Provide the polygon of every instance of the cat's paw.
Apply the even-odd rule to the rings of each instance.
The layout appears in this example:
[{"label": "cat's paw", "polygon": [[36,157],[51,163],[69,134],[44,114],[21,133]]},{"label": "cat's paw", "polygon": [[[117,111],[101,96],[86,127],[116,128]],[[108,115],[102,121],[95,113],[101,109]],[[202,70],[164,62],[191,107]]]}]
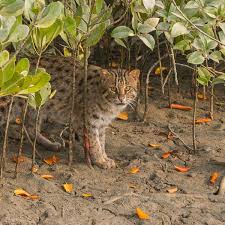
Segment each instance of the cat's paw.
[{"label": "cat's paw", "polygon": [[111,159],[107,157],[108,158],[103,158],[100,160],[96,160],[94,164],[103,169],[108,169],[115,168],[116,166],[115,162],[113,162],[115,161]]}]

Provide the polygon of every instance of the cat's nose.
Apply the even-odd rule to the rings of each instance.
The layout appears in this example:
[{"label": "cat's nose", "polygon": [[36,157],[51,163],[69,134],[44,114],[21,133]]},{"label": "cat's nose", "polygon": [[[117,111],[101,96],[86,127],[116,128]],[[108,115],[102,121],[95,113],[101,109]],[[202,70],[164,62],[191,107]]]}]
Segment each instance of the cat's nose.
[{"label": "cat's nose", "polygon": [[124,95],[118,95],[118,98],[121,103],[124,103],[126,98],[126,96]]}]

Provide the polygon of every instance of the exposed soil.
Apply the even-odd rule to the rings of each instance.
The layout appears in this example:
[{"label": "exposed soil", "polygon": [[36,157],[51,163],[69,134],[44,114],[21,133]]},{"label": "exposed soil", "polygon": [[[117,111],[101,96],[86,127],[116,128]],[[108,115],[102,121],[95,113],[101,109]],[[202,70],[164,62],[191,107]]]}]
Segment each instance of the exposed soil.
[{"label": "exposed soil", "polygon": [[[15,165],[11,158],[16,151],[18,143],[10,138],[8,158],[4,178],[1,183],[0,196],[0,225],[7,225],[98,225],[130,225],[134,224],[175,225],[187,224],[192,225],[220,225],[225,224],[225,195],[215,195],[220,181],[225,174],[225,119],[224,115],[225,109],[224,104],[225,96],[224,87],[220,87],[219,96],[215,101],[215,118],[211,123],[197,125],[197,141],[198,149],[195,155],[189,153],[187,149],[179,139],[175,138],[171,140],[167,138],[169,124],[172,129],[188,146],[192,148],[192,111],[180,111],[167,108],[168,102],[167,97],[161,95],[157,78],[151,78],[154,84],[149,101],[150,106],[146,123],[135,122],[133,113],[129,112],[129,121],[116,121],[108,128],[107,135],[106,148],[110,157],[116,160],[117,168],[108,171],[97,168],[91,169],[84,164],[83,155],[76,153],[76,158],[71,169],[67,165],[65,150],[56,154],[61,160],[53,166],[49,166],[38,159],[39,169],[35,175],[30,175],[31,160],[20,163],[20,172],[17,180],[13,178]],[[193,102],[188,90],[182,87],[182,92],[178,95],[175,87],[173,91],[173,102],[181,103],[192,107]],[[15,188],[22,188],[30,193],[40,196],[39,200],[30,200],[14,195]],[[204,117],[209,110],[209,101],[199,101],[197,116]],[[138,206],[150,215],[150,220],[142,221],[136,216],[135,211]],[[176,172],[174,165],[184,166],[184,160],[190,169],[187,173]],[[214,186],[209,183],[210,175],[215,171],[219,172],[220,175]],[[73,183],[74,191],[70,194],[65,192],[62,186],[65,183]],[[60,131],[51,124],[47,124],[46,133],[56,134]],[[161,159],[162,154],[171,150],[176,152],[167,159]],[[54,175],[54,179],[49,181],[40,177],[41,173]],[[44,158],[55,154],[40,148],[40,153]],[[31,158],[31,147],[27,143],[24,155]],[[130,168],[139,167],[141,172],[134,174],[130,174]],[[166,191],[173,187],[177,187],[178,192],[171,194]],[[149,143],[162,145],[159,149],[148,147]],[[82,193],[91,193],[94,197],[86,198],[82,197]],[[140,112],[144,111],[140,106]]]}]

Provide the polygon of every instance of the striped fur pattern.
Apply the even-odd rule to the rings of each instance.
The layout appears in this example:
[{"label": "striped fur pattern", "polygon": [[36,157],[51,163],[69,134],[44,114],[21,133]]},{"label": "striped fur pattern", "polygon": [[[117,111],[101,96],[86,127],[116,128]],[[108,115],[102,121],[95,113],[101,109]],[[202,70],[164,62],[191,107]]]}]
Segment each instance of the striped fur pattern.
[{"label": "striped fur pattern", "polygon": [[[105,150],[105,129],[118,114],[128,105],[133,106],[137,93],[139,74],[139,70],[134,70],[130,72],[122,71],[109,71],[93,65],[89,65],[88,70],[87,108],[87,126],[86,124],[90,145],[91,159],[93,163],[103,168],[111,168],[115,166],[115,164],[113,160],[107,157]],[[51,57],[47,59],[43,58],[40,63],[40,67],[44,67],[52,76],[51,85],[52,83],[52,89],[57,91],[55,96],[46,103],[41,110],[41,119],[64,124],[68,123],[71,106],[72,86],[71,79],[73,72],[73,66],[72,59],[68,58]],[[74,111],[73,121],[74,129],[78,135],[82,136],[83,124],[83,88],[84,76],[83,67],[77,64],[76,73],[75,113]],[[22,107],[25,101],[21,99],[16,99],[13,106],[12,120],[21,115]],[[27,128],[32,135],[33,133],[33,126],[36,113],[33,109],[29,109],[27,117]],[[0,101],[1,125],[6,119],[7,108],[6,106],[7,98],[1,98]],[[39,134],[38,139],[39,143],[47,145],[48,148],[60,147],[57,143],[52,143]],[[32,60],[33,68],[36,64],[36,60]]]}]

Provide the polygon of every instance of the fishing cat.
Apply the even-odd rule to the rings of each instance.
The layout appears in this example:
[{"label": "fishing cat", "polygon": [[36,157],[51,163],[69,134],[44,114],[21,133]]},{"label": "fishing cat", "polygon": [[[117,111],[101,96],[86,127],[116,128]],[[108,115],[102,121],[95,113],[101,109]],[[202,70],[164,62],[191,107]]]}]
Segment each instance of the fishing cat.
[{"label": "fishing cat", "polygon": [[[100,67],[92,65],[88,65],[88,71],[87,106],[87,122],[86,126],[90,145],[90,155],[92,163],[102,168],[108,169],[109,168],[115,167],[115,162],[106,155],[105,148],[105,129],[118,114],[128,105],[133,104],[137,95],[138,84],[140,71],[139,70],[125,71],[118,72],[105,70]],[[47,72],[51,74],[51,81],[52,89],[57,91],[54,97],[47,102],[41,109],[41,119],[64,124],[68,123],[71,108],[72,94],[72,86],[73,62],[71,58],[57,57],[42,58],[39,67],[45,68]],[[73,127],[77,134],[82,137],[83,127],[83,93],[84,71],[83,67],[79,63],[76,67],[76,81],[75,108],[73,118]],[[15,120],[17,117],[21,117],[22,108],[24,104],[24,100],[16,97],[13,106],[12,116],[11,120]],[[1,116],[0,121],[1,126],[6,120],[7,110],[9,102],[7,97],[0,97],[0,112]],[[34,123],[36,112],[29,107],[26,120],[26,127],[29,133],[34,133]],[[57,149],[60,147],[59,143],[53,143],[40,134],[39,133],[36,141],[50,149]],[[31,64],[34,68],[37,60],[31,60]]]}]

